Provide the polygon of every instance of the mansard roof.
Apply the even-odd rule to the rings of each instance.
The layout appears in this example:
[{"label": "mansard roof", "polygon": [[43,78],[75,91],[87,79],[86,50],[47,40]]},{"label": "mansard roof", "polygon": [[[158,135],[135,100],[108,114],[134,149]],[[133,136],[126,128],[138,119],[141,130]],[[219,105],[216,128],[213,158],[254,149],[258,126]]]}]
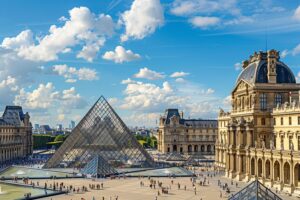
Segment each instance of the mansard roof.
[{"label": "mansard roof", "polygon": [[21,125],[23,120],[24,120],[25,114],[24,114],[21,106],[6,106],[5,110],[1,118],[0,119],[0,125],[8,125],[19,126]]},{"label": "mansard roof", "polygon": [[179,118],[179,123],[183,125],[190,126],[205,126],[210,125],[214,127],[217,127],[217,120],[205,119],[185,119],[180,116],[178,109],[166,109],[164,117],[165,119],[165,124],[170,124],[170,119],[175,116]]}]

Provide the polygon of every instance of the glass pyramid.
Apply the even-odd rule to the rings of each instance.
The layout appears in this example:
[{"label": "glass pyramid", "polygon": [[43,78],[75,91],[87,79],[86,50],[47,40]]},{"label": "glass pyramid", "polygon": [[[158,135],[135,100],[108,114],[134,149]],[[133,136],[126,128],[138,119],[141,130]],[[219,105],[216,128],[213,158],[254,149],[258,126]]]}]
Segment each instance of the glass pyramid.
[{"label": "glass pyramid", "polygon": [[90,162],[85,165],[85,166],[81,171],[82,174],[88,174],[94,177],[98,177],[110,175],[114,174],[118,174],[118,171],[116,170],[105,161],[100,155],[96,155]]},{"label": "glass pyramid", "polygon": [[240,191],[235,194],[231,197],[230,196],[229,200],[282,200],[282,199],[269,189],[262,184],[257,180],[254,181]]},{"label": "glass pyramid", "polygon": [[169,155],[168,156],[166,159],[168,161],[186,161],[187,160],[182,154],[175,152],[174,152]]},{"label": "glass pyramid", "polygon": [[79,123],[73,130],[69,136],[52,157],[48,160],[44,166],[44,168],[54,168],[61,167],[82,169],[94,158],[98,155],[109,164],[112,168],[123,167],[154,167],[154,162],[152,158],[141,146],[124,123],[109,104],[103,96],[101,96]]}]

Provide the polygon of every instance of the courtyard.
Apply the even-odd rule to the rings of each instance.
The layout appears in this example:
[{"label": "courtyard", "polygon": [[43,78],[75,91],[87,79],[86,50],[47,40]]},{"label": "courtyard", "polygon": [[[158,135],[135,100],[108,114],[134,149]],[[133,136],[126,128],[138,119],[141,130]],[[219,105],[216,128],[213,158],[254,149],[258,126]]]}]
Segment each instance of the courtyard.
[{"label": "courtyard", "polygon": [[[72,190],[69,194],[65,194],[44,198],[41,199],[48,200],[104,200],[102,199],[109,200],[153,200],[157,199],[184,200],[227,199],[233,194],[245,187],[248,183],[232,181],[228,178],[224,178],[222,173],[218,174],[215,174],[211,171],[199,172],[195,171],[199,175],[194,185],[190,177],[175,178],[167,177],[157,177],[153,178],[149,177],[127,178],[121,177],[102,179],[71,178],[67,179],[58,179],[54,180],[48,179],[38,179],[30,180],[29,183],[43,187],[46,183],[48,187],[63,184],[66,188],[70,188],[72,185]],[[217,185],[220,179],[221,185],[227,184],[230,189],[230,194]],[[282,193],[277,194],[283,199],[297,199],[296,197],[292,197]],[[162,194],[162,188],[168,189],[168,194]],[[205,178],[206,180],[204,185],[200,185],[199,183],[204,181]],[[156,188],[153,183],[151,189],[150,186],[151,183],[156,182]],[[82,191],[83,185],[88,191]],[[161,188],[158,187],[158,183],[161,183]],[[21,179],[17,182],[21,183]],[[96,189],[96,185],[100,186]],[[94,185],[95,189],[91,189]],[[101,186],[103,183],[103,189]]]}]

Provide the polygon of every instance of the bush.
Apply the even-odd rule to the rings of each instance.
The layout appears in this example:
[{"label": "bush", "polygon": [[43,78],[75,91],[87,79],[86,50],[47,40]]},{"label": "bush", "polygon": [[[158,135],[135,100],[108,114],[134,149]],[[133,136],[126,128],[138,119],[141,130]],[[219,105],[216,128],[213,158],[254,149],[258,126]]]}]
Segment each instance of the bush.
[{"label": "bush", "polygon": [[54,142],[62,141],[66,140],[65,139],[64,135],[57,135],[54,140]]},{"label": "bush", "polygon": [[47,145],[52,146],[56,147],[55,148],[56,150],[59,146],[60,148],[60,145],[64,142],[62,141],[56,141],[52,142],[48,142]]},{"label": "bush", "polygon": [[48,147],[47,143],[50,142],[54,141],[54,137],[50,135],[33,134],[33,149],[47,149]]}]

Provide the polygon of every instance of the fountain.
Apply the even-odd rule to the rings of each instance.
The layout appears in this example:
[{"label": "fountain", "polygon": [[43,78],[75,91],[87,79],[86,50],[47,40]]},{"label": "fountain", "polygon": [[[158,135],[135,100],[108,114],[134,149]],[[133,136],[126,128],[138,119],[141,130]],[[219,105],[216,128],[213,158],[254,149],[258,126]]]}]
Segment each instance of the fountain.
[{"label": "fountain", "polygon": [[25,172],[21,170],[19,170],[15,173],[18,175],[22,175],[26,173]]}]

